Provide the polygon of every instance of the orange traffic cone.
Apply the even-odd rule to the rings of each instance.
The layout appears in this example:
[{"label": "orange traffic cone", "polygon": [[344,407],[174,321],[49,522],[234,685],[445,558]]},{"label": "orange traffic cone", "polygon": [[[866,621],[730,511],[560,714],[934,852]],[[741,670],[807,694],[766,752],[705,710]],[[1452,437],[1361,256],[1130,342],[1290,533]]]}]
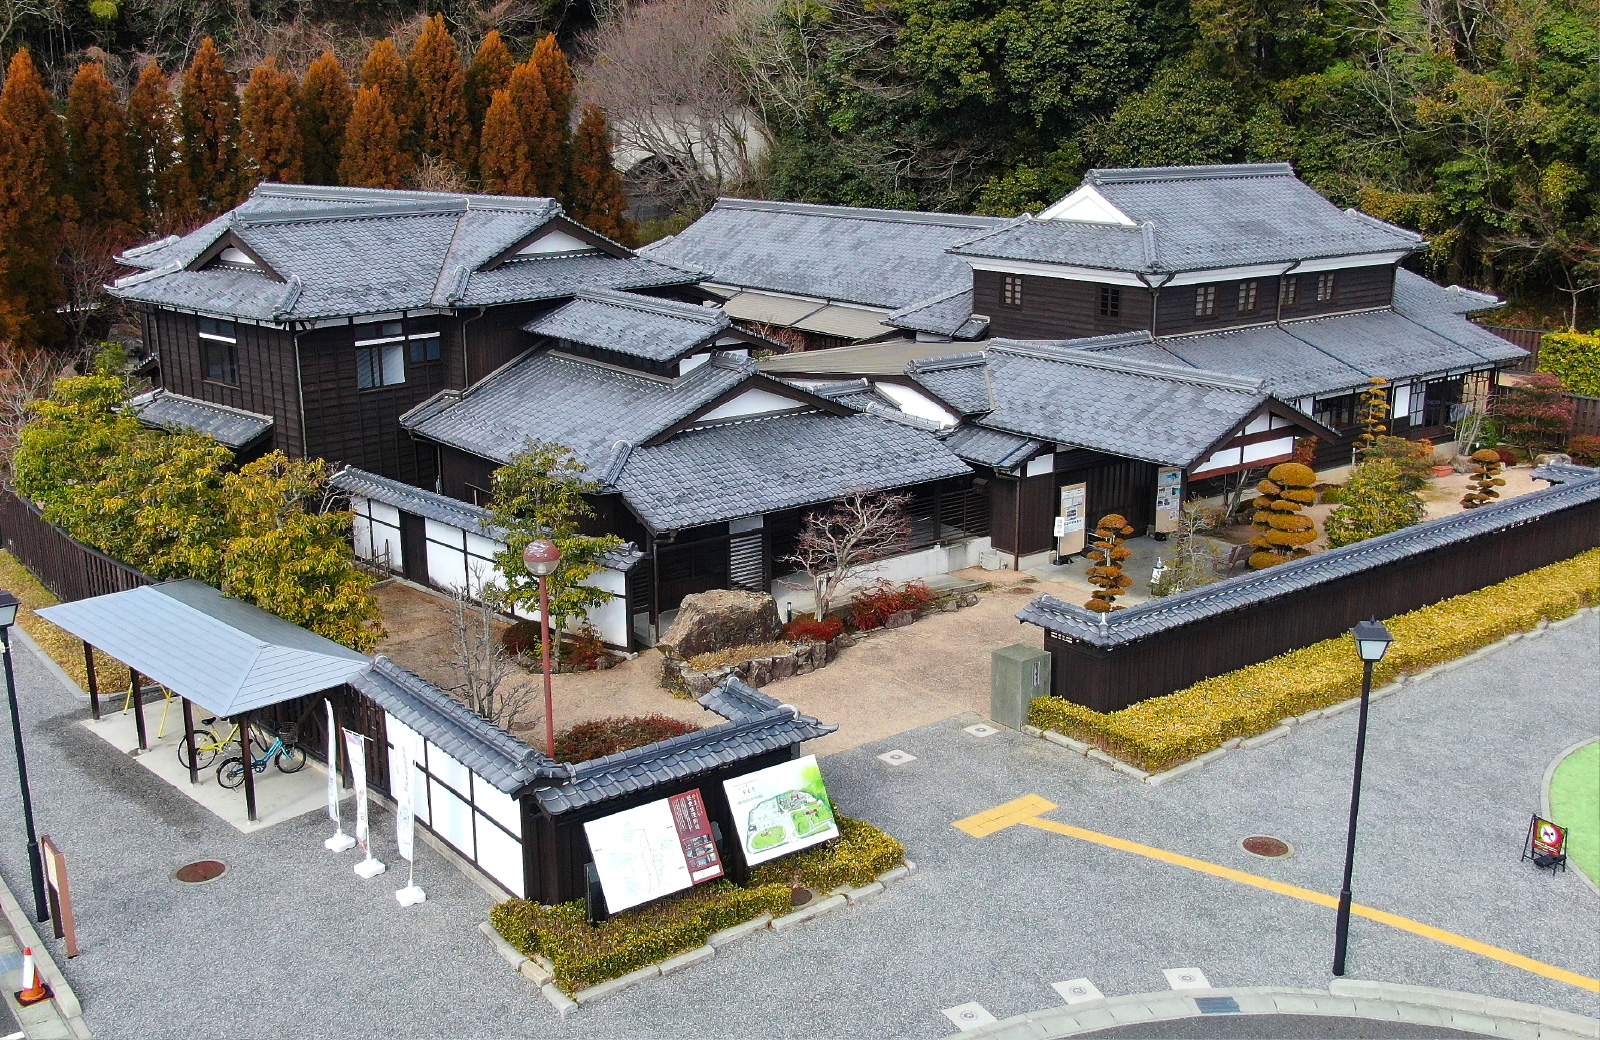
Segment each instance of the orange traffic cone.
[{"label": "orange traffic cone", "polygon": [[25,948],[21,973],[22,990],[14,994],[20,1006],[26,1006],[50,999],[53,995],[48,985],[44,983],[34,963],[30,948]]}]

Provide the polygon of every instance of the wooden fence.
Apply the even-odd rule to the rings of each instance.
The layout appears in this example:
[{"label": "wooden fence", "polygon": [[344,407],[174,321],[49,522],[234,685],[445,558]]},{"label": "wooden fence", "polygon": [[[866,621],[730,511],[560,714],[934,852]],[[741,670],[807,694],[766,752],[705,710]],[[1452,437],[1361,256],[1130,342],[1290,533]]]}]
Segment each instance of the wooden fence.
[{"label": "wooden fence", "polygon": [[1421,524],[1403,531],[1136,606],[1100,619],[1073,605],[1029,605],[1022,618],[1046,628],[1044,646],[1053,655],[1052,693],[1106,713],[1343,633],[1361,619],[1391,617],[1572,556],[1600,544],[1600,491],[1590,478],[1579,485],[1562,485],[1478,510]]},{"label": "wooden fence", "polygon": [[0,487],[0,537],[6,550],[25,566],[63,603],[156,583],[156,579],[75,540],[63,530],[43,519],[40,509],[8,487]]}]

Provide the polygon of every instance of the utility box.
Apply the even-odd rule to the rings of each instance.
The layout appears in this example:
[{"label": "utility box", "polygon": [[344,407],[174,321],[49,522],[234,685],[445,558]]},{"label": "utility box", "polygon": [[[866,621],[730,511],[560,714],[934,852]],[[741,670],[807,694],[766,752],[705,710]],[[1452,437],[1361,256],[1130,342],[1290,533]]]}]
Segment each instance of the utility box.
[{"label": "utility box", "polygon": [[991,656],[991,703],[990,716],[992,720],[1017,731],[1026,723],[1031,699],[1051,693],[1051,655],[1043,647],[1015,644],[994,650]]}]

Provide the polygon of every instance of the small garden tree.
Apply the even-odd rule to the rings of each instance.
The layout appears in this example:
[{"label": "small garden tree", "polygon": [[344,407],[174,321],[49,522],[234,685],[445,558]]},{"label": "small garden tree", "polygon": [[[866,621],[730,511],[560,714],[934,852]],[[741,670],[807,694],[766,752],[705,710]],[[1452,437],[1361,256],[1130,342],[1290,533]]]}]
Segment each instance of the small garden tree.
[{"label": "small garden tree", "polygon": [[1085,605],[1086,609],[1102,613],[1122,609],[1114,600],[1133,584],[1133,579],[1122,571],[1122,561],[1131,556],[1131,551],[1124,544],[1126,538],[1133,534],[1133,529],[1121,514],[1108,514],[1101,519],[1094,532],[1095,538],[1087,554],[1092,563],[1087,571],[1088,580],[1098,588]]},{"label": "small garden tree", "polygon": [[581,534],[582,522],[594,515],[584,496],[598,491],[598,485],[584,476],[587,467],[560,445],[532,441],[493,474],[493,514],[495,523],[507,530],[506,547],[494,558],[506,585],[493,593],[503,606],[537,610],[539,580],[527,570],[521,555],[529,543],[539,538],[552,538],[562,555],[556,572],[548,578],[551,627],[560,629],[568,620],[609,602],[613,594],[582,583],[602,568],[601,555],[623,544],[615,535],[595,536]]},{"label": "small garden tree", "polygon": [[1572,403],[1567,399],[1561,379],[1552,374],[1538,373],[1521,378],[1518,384],[1504,387],[1493,413],[1499,420],[1503,440],[1532,454],[1550,449],[1564,441],[1571,425],[1573,410]]},{"label": "small garden tree", "polygon": [[863,491],[851,494],[825,511],[819,510],[808,514],[797,537],[794,552],[783,558],[783,562],[792,563],[811,579],[815,603],[814,616],[819,620],[827,616],[839,589],[846,578],[889,556],[906,551],[910,545],[911,522],[906,510],[910,496]]},{"label": "small garden tree", "polygon": [[1159,597],[1189,590],[1217,581],[1221,552],[1215,542],[1203,536],[1217,525],[1218,516],[1189,502],[1183,506],[1178,518],[1178,529],[1172,545],[1172,555],[1158,579],[1153,579],[1150,587],[1152,595]]},{"label": "small garden tree", "polygon": [[19,432],[18,443],[11,462],[16,490],[42,507],[48,520],[62,523],[62,511],[68,508],[77,490],[97,484],[109,459],[127,450],[141,429],[137,419],[122,408],[127,396],[127,384],[121,373],[120,349],[106,349],[98,357],[93,374],[56,380],[47,396],[28,405],[31,417]]},{"label": "small garden tree", "polygon": [[503,729],[524,728],[542,718],[542,705],[524,686],[507,687],[504,681],[517,670],[496,629],[498,614],[485,600],[481,577],[469,573],[467,583],[457,589],[452,601],[449,668],[461,678],[455,689],[465,704],[484,719]]},{"label": "small garden tree", "polygon": [[1506,482],[1501,476],[1502,464],[1498,452],[1492,449],[1481,449],[1470,456],[1475,468],[1466,494],[1459,503],[1466,509],[1474,509],[1488,504],[1499,497],[1499,492],[1495,488],[1505,486]]},{"label": "small garden tree", "polygon": [[1308,555],[1311,551],[1308,547],[1317,537],[1314,521],[1302,513],[1305,507],[1316,502],[1316,492],[1310,489],[1316,478],[1312,468],[1298,463],[1290,462],[1274,466],[1257,486],[1259,496],[1253,501],[1254,511],[1252,525],[1258,533],[1249,543],[1257,549],[1249,558],[1250,567],[1259,570]]},{"label": "small garden tree", "polygon": [[1331,546],[1341,547],[1369,538],[1403,529],[1420,521],[1426,512],[1419,496],[1405,488],[1404,476],[1397,464],[1389,459],[1375,459],[1355,466],[1340,496],[1341,505],[1330,514],[1325,526]]},{"label": "small garden tree", "polygon": [[1398,436],[1383,435],[1376,438],[1364,453],[1364,460],[1387,459],[1394,462],[1401,472],[1403,483],[1408,491],[1419,491],[1426,486],[1432,472],[1434,446],[1432,440],[1424,439],[1414,441]]},{"label": "small garden tree", "polygon": [[1368,388],[1358,396],[1357,421],[1360,431],[1354,442],[1354,450],[1358,457],[1365,457],[1366,453],[1375,446],[1378,439],[1388,433],[1389,406],[1388,399],[1388,382],[1382,378],[1371,377]]}]

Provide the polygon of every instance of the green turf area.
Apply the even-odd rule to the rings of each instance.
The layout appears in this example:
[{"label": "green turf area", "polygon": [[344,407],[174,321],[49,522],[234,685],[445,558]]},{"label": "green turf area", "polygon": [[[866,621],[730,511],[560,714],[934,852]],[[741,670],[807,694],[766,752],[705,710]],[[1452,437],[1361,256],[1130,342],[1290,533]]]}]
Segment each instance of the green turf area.
[{"label": "green turf area", "polygon": [[1592,741],[1568,755],[1558,766],[1551,780],[1550,807],[1552,821],[1568,829],[1567,846],[1569,862],[1585,872],[1590,879],[1600,883],[1600,741]]}]

